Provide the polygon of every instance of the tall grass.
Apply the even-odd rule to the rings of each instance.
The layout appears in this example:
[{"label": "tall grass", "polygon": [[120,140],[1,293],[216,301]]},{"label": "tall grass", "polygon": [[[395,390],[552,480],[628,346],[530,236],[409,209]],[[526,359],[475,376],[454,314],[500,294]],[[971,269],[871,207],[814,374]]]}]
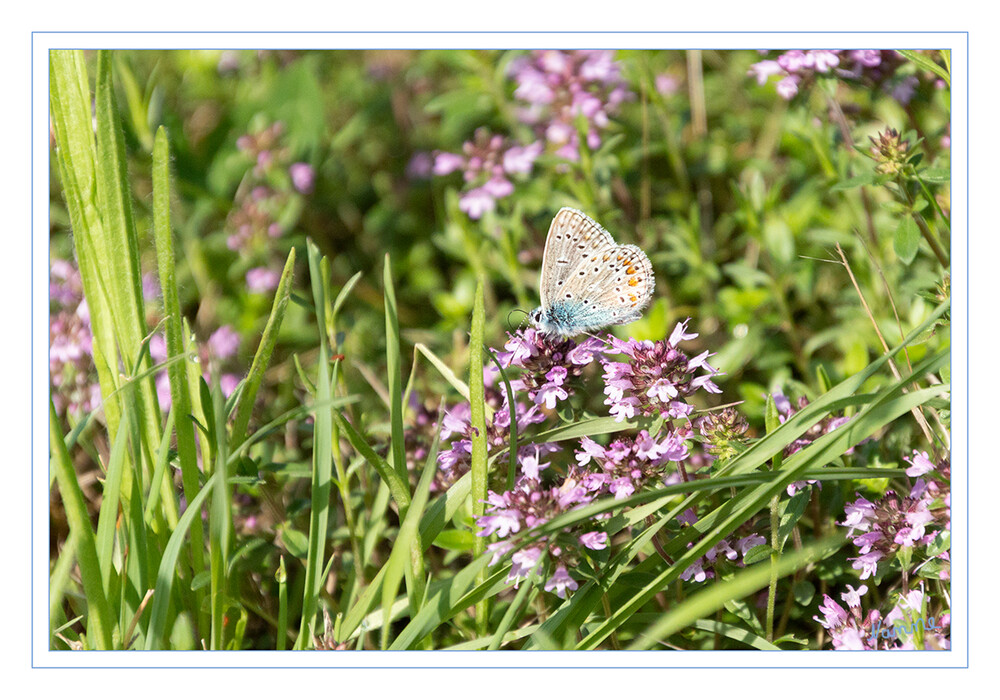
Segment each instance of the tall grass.
[{"label": "tall grass", "polygon": [[[647,418],[619,422],[579,410],[562,410],[547,425],[519,433],[515,416],[505,445],[487,442],[496,408],[488,403],[484,372],[492,359],[512,411],[518,398],[489,334],[496,293],[482,263],[452,354],[437,353],[406,325],[397,297],[397,274],[387,253],[382,261],[382,293],[358,271],[337,287],[329,259],[311,239],[304,249],[307,297],[292,291],[302,247],[288,254],[248,371],[228,399],[215,375],[205,379],[180,299],[172,207],[171,136],[163,125],[151,133],[152,238],[147,243],[138,233],[114,83],[115,61],[107,51],[97,57],[96,128],[91,117],[91,89],[82,52],[53,51],[50,59],[52,119],[58,167],[91,320],[94,356],[102,395],[103,424],[90,426],[108,446],[100,467],[100,501],[95,524],[70,453],[84,427],[67,432],[50,404],[51,464],[70,535],[51,571],[52,647],[72,644],[88,649],[241,649],[266,643],[269,648],[474,649],[647,649],[673,645],[691,629],[748,649],[792,648],[803,641],[781,631],[798,579],[808,572],[843,567],[844,534],[823,533],[811,497],[783,498],[790,484],[810,479],[829,487],[905,477],[895,465],[848,466],[840,459],[865,439],[878,439],[910,411],[945,408],[948,383],[927,383],[930,376],[946,376],[950,350],[925,343],[950,311],[947,300],[920,316],[896,345],[833,385],[822,371],[812,402],[780,421],[772,397],[766,405],[766,434],[698,480],[656,486],[623,498],[603,498],[511,535],[514,547],[502,555],[487,551],[488,537],[478,536],[491,489],[513,489],[520,445],[552,442],[571,449],[581,439],[653,427]],[[418,461],[407,442],[418,374],[470,402],[471,470],[448,484],[439,480],[440,429],[433,424],[430,446]],[[545,558],[512,591],[510,576],[515,552],[597,518],[614,544],[568,599],[554,598],[545,588]],[[688,595],[680,584],[685,571],[739,528],[766,517],[771,538],[746,558],[747,566]],[[286,318],[308,318],[311,351],[283,361],[283,380],[298,382],[304,401],[273,419],[261,403]],[[364,375],[385,406],[350,392],[366,358],[351,357],[358,332],[339,314],[361,302],[378,309],[384,354],[384,371]],[[162,298],[167,361],[155,366],[142,293],[140,250],[154,250]],[[282,504],[274,536],[242,536],[236,493],[246,486]],[[584,150],[579,197],[599,206],[605,153]],[[784,451],[824,419],[847,412],[851,420],[790,455]],[[285,464],[267,438],[305,436],[304,460]],[[167,371],[171,409],[164,417],[157,401],[155,374]],[[677,143],[667,143],[669,163],[690,188]],[[700,506],[703,515],[688,528],[672,526],[686,511]],[[745,600],[767,590],[763,623]],[[131,73],[124,74],[131,113],[139,100]],[[795,335],[795,315],[785,307],[782,330]],[[503,273],[521,284],[514,264]],[[801,541],[806,521],[815,537]],[[271,419],[255,429],[255,415]]]}]

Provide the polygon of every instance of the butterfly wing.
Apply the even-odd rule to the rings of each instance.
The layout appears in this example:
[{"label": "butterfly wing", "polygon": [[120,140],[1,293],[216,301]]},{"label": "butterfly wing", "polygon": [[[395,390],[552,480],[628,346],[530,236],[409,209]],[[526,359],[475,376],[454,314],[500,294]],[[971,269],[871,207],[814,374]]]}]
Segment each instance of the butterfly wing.
[{"label": "butterfly wing", "polygon": [[599,250],[594,257],[594,263],[587,272],[592,276],[582,295],[583,306],[598,318],[609,318],[600,325],[624,324],[638,319],[652,297],[654,286],[654,276],[651,264],[645,253],[636,245],[620,245]]},{"label": "butterfly wing", "polygon": [[[611,235],[595,221],[578,210],[564,207],[554,217],[547,235],[542,264],[540,282],[540,300],[542,309],[547,309],[562,299],[573,299],[578,292],[597,251],[615,247],[615,243]],[[566,293],[574,295],[566,298]]]},{"label": "butterfly wing", "polygon": [[628,323],[639,318],[654,292],[654,278],[651,263],[643,251],[635,245],[617,245],[611,235],[593,219],[574,209],[562,208],[554,218],[548,234],[543,260],[540,292],[543,316],[549,327],[562,335],[573,335],[611,325]]}]

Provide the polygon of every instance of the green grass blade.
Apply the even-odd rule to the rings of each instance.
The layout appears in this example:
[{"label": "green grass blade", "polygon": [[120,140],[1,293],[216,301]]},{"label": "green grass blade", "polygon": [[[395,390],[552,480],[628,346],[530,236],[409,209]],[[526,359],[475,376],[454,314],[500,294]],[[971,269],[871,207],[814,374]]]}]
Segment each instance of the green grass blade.
[{"label": "green grass blade", "polygon": [[114,624],[114,617],[109,606],[98,557],[95,536],[90,521],[85,499],[59,429],[59,422],[54,406],[50,400],[49,420],[50,424],[50,444],[52,452],[51,460],[56,476],[70,529],[77,540],[77,555],[84,592],[88,603],[87,633],[92,636],[96,648],[107,650],[112,649],[112,631]]},{"label": "green grass blade", "polygon": [[[330,491],[332,471],[332,408],[326,407],[314,410],[314,436],[312,453],[311,506],[308,552],[299,635],[295,644],[295,649],[303,649],[313,636],[315,617],[322,586],[322,576],[330,503]],[[323,285],[322,267],[325,259],[321,259],[318,249],[309,241],[307,245],[308,262],[320,343],[318,359],[317,400],[321,404],[331,401],[331,384],[325,312],[325,291]]]},{"label": "green grass blade", "polygon": [[[471,479],[472,514],[474,518],[483,517],[487,495],[488,475],[488,454],[485,392],[483,370],[483,353],[485,329],[484,284],[481,278],[477,284],[471,327],[471,337],[469,347],[469,386],[472,430]],[[476,605],[476,622],[478,635],[483,636],[487,635],[488,613],[488,601],[484,599]],[[485,538],[477,537],[473,549],[473,556],[478,557],[484,553],[486,544]],[[478,573],[476,581],[480,585],[485,582],[486,572],[484,568]]]},{"label": "green grass blade", "polygon": [[[426,461],[420,480],[414,493],[413,500],[407,510],[388,560],[384,567],[386,571],[382,587],[382,610],[390,610],[397,594],[400,582],[408,568],[412,566],[412,551],[421,551],[419,532],[420,517],[428,499],[429,490],[437,467],[436,459],[437,451],[436,444]],[[423,594],[423,585],[416,592],[408,586],[411,613],[415,614],[419,607]],[[383,621],[381,640],[381,648],[385,650],[388,646],[391,617],[386,615]]]},{"label": "green grass blade", "polygon": [[[52,126],[56,141],[55,151],[63,192],[75,237],[75,247],[85,297],[88,303],[93,341],[93,354],[102,393],[106,400],[117,387],[117,346],[115,340],[110,298],[101,280],[96,241],[103,240],[103,225],[96,197],[96,147],[91,109],[92,99],[82,51],[55,50],[50,52],[50,103]],[[116,437],[121,409],[118,401],[107,401],[104,410],[111,437]]]},{"label": "green grass blade", "polygon": [[272,309],[246,379],[246,383],[237,403],[230,444],[231,449],[245,438],[252,410],[257,394],[278,339],[279,332],[289,300],[295,261],[295,248],[290,251],[276,291]]},{"label": "green grass blade", "polygon": [[922,69],[933,73],[942,79],[950,88],[950,76],[949,72],[929,58],[912,50],[905,50],[897,49],[898,54],[899,53]]},{"label": "green grass blade", "polygon": [[[72,529],[63,543],[49,577],[49,613],[50,625],[55,626],[65,619],[63,615],[63,604],[67,592],[71,587],[71,574],[76,564],[77,534]],[[54,634],[50,639],[50,648],[54,648]]]},{"label": "green grass blade", "polygon": [[211,607],[211,650],[221,650],[226,648],[225,623],[228,594],[229,568],[227,564],[231,547],[232,527],[231,487],[228,482],[226,426],[226,415],[224,409],[224,398],[217,377],[213,377],[213,387],[211,393],[213,408],[215,443],[212,448],[215,458],[214,473],[217,477],[212,495],[209,518],[209,540],[211,583],[210,593]]},{"label": "green grass blade", "polygon": [[383,273],[385,302],[386,354],[388,382],[387,384],[390,398],[391,449],[392,465],[402,481],[408,485],[406,469],[403,423],[401,353],[397,308],[389,255],[386,253]]},{"label": "green grass blade", "polygon": [[97,552],[100,561],[102,580],[105,590],[110,590],[111,582],[112,556],[116,534],[123,477],[126,470],[128,437],[130,432],[129,425],[132,418],[130,410],[124,414],[125,421],[112,446],[103,486],[103,492],[96,537]]},{"label": "green grass blade", "polygon": [[[630,645],[629,650],[648,649],[660,641],[692,624],[697,620],[722,608],[726,602],[743,598],[765,587],[772,575],[772,564],[767,561],[739,572],[730,580],[717,583],[696,593],[664,614],[660,620],[645,631]],[[780,557],[774,568],[778,577],[784,577],[811,563],[824,559],[836,552],[845,540],[845,533],[841,533],[788,555]]]},{"label": "green grass blade", "polygon": [[404,513],[410,504],[410,496],[408,487],[400,476],[387,461],[377,454],[348,420],[340,412],[335,412],[334,416],[339,429],[348,440],[352,446],[376,471],[389,488],[393,498],[396,502],[400,512]]},{"label": "green grass blade", "polygon": [[[111,52],[101,50],[98,54],[95,101],[96,109],[96,191],[105,234],[103,245],[99,241],[96,248],[97,258],[106,269],[105,283],[109,289],[120,352],[126,363],[138,353],[148,333],[145,321],[139,258],[139,242],[134,221],[126,166],[124,142],[112,77]],[[138,382],[136,401],[140,411],[138,423],[142,427],[144,461],[151,475],[153,468],[153,451],[160,440],[160,416],[154,381],[151,375],[147,381]],[[177,520],[177,506],[175,494],[165,483],[162,487],[161,501],[167,521],[173,526]],[[151,361],[147,350],[138,369],[142,371],[150,367]],[[123,487],[126,493],[131,492],[127,474]]]},{"label": "green grass blade", "polygon": [[145,647],[148,650],[158,649],[164,640],[168,616],[170,600],[180,552],[193,520],[201,517],[201,509],[207,497],[213,492],[218,473],[209,477],[200,491],[188,505],[171,535],[166,546],[157,572],[156,583]]},{"label": "green grass blade", "polygon": [[[175,257],[170,216],[170,162],[169,143],[165,129],[161,126],[155,134],[152,167],[153,189],[153,230],[158,272],[165,315],[165,337],[167,354],[171,357],[184,357],[185,336],[176,281]],[[176,421],[177,452],[181,470],[182,487],[186,501],[190,502],[198,491],[200,472],[197,462],[197,451],[194,427],[189,417],[193,412],[190,386],[188,381],[189,361],[185,358],[167,367],[172,409],[180,419]],[[194,576],[205,569],[204,552],[204,536],[202,523],[199,518],[191,525],[191,562]],[[200,589],[195,594],[197,610],[202,611],[203,593]],[[199,611],[199,627],[203,630],[208,621],[207,616]],[[148,507],[153,508],[159,499],[158,493],[150,496]],[[153,484],[161,483],[154,475]],[[157,469],[162,464],[157,455]],[[169,424],[165,432],[169,437]]]}]

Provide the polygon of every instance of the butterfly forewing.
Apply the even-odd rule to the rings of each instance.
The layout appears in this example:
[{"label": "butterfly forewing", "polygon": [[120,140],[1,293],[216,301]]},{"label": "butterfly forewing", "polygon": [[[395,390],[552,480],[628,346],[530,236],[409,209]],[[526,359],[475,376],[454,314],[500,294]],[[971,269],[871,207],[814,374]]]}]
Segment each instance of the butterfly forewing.
[{"label": "butterfly forewing", "polygon": [[563,207],[554,218],[547,235],[543,259],[540,283],[540,299],[542,308],[548,308],[554,303],[562,299],[578,298],[578,294],[592,282],[589,276],[593,267],[590,263],[596,259],[597,252],[616,247],[612,236],[594,220],[577,210]]}]

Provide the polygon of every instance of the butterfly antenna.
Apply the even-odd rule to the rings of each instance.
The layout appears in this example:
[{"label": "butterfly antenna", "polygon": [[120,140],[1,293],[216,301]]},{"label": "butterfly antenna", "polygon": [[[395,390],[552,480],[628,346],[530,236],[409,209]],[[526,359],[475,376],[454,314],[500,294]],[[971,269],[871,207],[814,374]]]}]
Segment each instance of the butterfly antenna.
[{"label": "butterfly antenna", "polygon": [[521,322],[516,328],[521,328],[524,324],[528,317],[528,313],[522,309],[518,308],[513,308],[508,312],[507,317],[507,324],[509,329],[511,326],[511,322],[510,318],[512,313],[518,312],[524,315],[524,317]]},{"label": "butterfly antenna", "polygon": [[[511,313],[520,312],[523,316],[522,321],[512,330],[516,331],[523,328],[529,317],[529,313],[519,308],[515,308],[510,310],[507,315],[507,322],[508,328],[512,328],[511,319]],[[519,342],[524,346],[523,338],[519,338]],[[511,367],[509,359],[506,368]],[[509,334],[513,336],[512,332],[508,331]]]}]

